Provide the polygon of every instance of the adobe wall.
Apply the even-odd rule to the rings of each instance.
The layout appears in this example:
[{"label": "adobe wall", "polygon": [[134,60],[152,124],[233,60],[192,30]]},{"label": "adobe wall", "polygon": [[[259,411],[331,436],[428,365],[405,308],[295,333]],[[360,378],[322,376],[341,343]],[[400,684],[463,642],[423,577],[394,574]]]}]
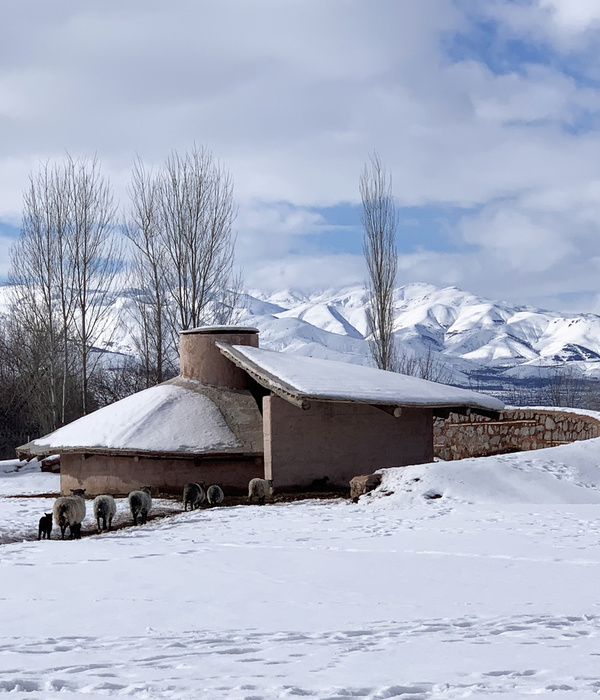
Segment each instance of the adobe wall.
[{"label": "adobe wall", "polygon": [[247,494],[249,480],[255,477],[262,477],[264,470],[262,458],[210,460],[174,459],[121,457],[105,455],[63,454],[61,456],[61,494],[68,495],[71,488],[85,488],[87,495],[93,496],[106,493],[114,495],[125,495],[143,485],[148,485],[159,491],[180,494],[187,482],[205,482],[207,486],[216,482],[222,486],[226,496]]},{"label": "adobe wall", "polygon": [[238,329],[234,327],[229,330],[223,329],[223,332],[203,328],[180,332],[180,375],[188,379],[192,379],[208,385],[236,389],[246,389],[248,384],[248,374],[225,357],[217,347],[215,343],[220,341],[235,345],[247,345],[258,348],[259,342],[257,329]]},{"label": "adobe wall", "polygon": [[399,419],[370,405],[310,401],[310,410],[304,410],[275,395],[263,397],[263,416],[265,460],[265,478],[273,478],[275,488],[310,486],[313,480],[327,475],[332,484],[347,487],[351,478],[358,475],[371,473],[380,468],[428,462],[433,459],[433,428],[432,411],[428,409],[404,409]]},{"label": "adobe wall", "polygon": [[557,410],[515,409],[501,410],[499,420],[493,420],[474,414],[467,416],[452,414],[446,419],[436,419],[434,423],[434,446],[435,456],[445,460],[452,460],[496,454],[545,448],[600,436],[600,420],[589,416]]}]

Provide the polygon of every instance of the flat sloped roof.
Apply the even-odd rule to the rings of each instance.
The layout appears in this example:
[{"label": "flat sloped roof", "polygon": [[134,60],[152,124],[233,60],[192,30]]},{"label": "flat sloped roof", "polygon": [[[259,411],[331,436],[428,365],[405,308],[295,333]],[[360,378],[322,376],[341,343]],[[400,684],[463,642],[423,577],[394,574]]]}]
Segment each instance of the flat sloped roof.
[{"label": "flat sloped roof", "polygon": [[375,404],[412,407],[464,407],[492,411],[501,410],[505,405],[499,400],[487,395],[393,372],[338,361],[307,357],[241,345],[232,345],[219,341],[217,345],[225,356],[247,372],[262,386],[295,403],[312,400]]},{"label": "flat sloped roof", "polygon": [[262,420],[255,401],[248,392],[234,392],[207,387],[196,382],[179,377],[162,384],[139,392],[89,414],[16,449],[34,455],[66,452],[101,451],[127,454],[196,455],[225,454],[262,454]]}]

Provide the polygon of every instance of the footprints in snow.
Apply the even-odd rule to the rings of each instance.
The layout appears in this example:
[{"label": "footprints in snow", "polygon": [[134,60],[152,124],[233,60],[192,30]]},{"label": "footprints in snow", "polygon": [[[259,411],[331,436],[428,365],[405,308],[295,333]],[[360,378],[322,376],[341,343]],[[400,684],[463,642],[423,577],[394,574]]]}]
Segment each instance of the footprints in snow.
[{"label": "footprints in snow", "polygon": [[[567,689],[596,693],[600,692],[600,681],[592,678],[558,677],[548,670],[531,668],[483,668],[447,683],[434,683],[426,679],[402,678],[403,683],[355,687],[323,686],[322,677],[343,677],[348,665],[383,654],[399,661],[414,644],[428,644],[432,641],[468,644],[493,644],[503,640],[510,644],[531,644],[571,648],[574,654],[581,654],[581,640],[600,636],[600,616],[522,616],[507,618],[478,618],[438,619],[399,623],[381,622],[365,629],[314,633],[290,632],[265,633],[256,631],[212,633],[193,632],[170,636],[151,633],[144,637],[123,639],[84,637],[54,638],[36,641],[13,639],[0,644],[0,694],[42,694],[45,700],[59,693],[64,698],[74,695],[125,695],[148,698],[190,698],[201,687],[209,697],[239,700],[297,697],[310,697],[331,700],[356,697],[371,700],[398,698],[405,700],[452,700],[483,692],[499,695],[517,690],[526,694]],[[30,654],[36,655],[36,664],[23,664],[23,659]],[[398,676],[408,674],[405,668]],[[36,669],[25,672],[22,667]]]}]

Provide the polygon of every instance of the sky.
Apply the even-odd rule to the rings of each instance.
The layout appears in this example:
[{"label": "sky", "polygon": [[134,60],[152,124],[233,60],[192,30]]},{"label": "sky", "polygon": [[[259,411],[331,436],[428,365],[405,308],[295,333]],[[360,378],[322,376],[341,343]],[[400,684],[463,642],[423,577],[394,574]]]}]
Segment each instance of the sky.
[{"label": "sky", "polygon": [[102,0],[22,0],[0,8],[0,277],[8,271],[10,245],[19,231],[23,188],[41,163],[71,156],[98,157],[125,215],[128,179],[136,156],[149,166],[161,165],[171,151],[206,145],[235,181],[237,254],[248,287],[266,292],[296,287],[311,292],[365,281],[358,181],[368,157],[376,151],[391,177],[398,213],[399,284],[418,282],[455,286],[490,298],[560,310],[600,312],[600,4],[595,0],[300,0]]}]

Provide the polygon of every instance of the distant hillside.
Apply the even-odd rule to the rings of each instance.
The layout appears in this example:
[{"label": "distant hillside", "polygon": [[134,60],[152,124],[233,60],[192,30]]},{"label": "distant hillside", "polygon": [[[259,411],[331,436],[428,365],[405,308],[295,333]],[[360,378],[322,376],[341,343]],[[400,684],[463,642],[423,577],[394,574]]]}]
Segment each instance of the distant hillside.
[{"label": "distant hillside", "polygon": [[[426,284],[411,284],[396,289],[395,333],[399,347],[405,355],[431,356],[447,368],[450,382],[468,386],[476,384],[486,388],[494,383],[518,380],[538,380],[559,367],[568,367],[582,377],[600,378],[600,316],[593,314],[565,314],[488,300],[454,287],[440,288]],[[357,287],[307,294],[289,290],[270,295],[253,292],[243,295],[239,311],[239,323],[256,326],[260,331],[260,342],[263,347],[310,356],[342,360],[360,364],[370,364],[364,303],[364,289]],[[135,355],[135,345],[132,339],[135,330],[133,292],[123,291],[112,300],[109,329],[97,345],[99,350],[126,355]]]},{"label": "distant hillside", "polygon": [[[451,369],[457,382],[482,373],[509,378],[537,378],[566,363],[584,376],[600,376],[600,316],[593,314],[569,315],[487,300],[454,287],[441,289],[427,284],[410,284],[396,290],[395,333],[400,349],[406,353],[424,355],[429,352]],[[243,320],[260,328],[263,346],[305,354],[340,359],[360,363],[369,363],[363,288],[356,287],[308,295],[284,291],[270,296],[248,295]]]}]

